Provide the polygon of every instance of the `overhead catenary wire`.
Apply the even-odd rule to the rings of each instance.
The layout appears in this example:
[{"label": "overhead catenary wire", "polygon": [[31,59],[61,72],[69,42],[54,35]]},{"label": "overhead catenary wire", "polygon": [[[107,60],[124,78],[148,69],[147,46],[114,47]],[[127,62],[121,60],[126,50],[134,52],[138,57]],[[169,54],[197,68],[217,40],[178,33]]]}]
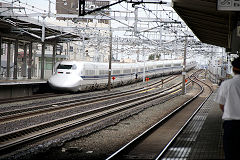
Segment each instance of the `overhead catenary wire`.
[{"label": "overhead catenary wire", "polygon": [[[27,2],[28,1],[20,0],[11,1],[7,0],[3,0],[1,1],[7,2],[13,5],[20,7],[25,7],[25,11],[37,13],[42,12],[47,14],[47,10],[43,9],[42,9],[34,4],[33,5]],[[179,32],[179,31],[185,35],[187,33],[180,28],[174,27],[174,25],[172,25],[166,28],[169,32],[175,34],[176,40],[175,38],[176,41],[184,39],[176,33]],[[151,8],[150,10],[146,4],[140,4],[142,5],[141,9],[142,8],[148,17],[152,17],[149,15],[154,15],[157,19],[161,19],[163,17],[159,17],[156,10],[156,14]],[[112,20],[114,20],[126,26],[132,30],[133,27],[131,26],[130,21],[127,21],[127,23],[124,23],[123,21],[115,19],[110,16],[106,14],[104,15],[106,16]],[[159,43],[159,41],[155,41],[151,39],[152,38],[148,36],[150,35],[140,34],[140,38],[138,39],[145,40],[149,40],[154,43],[152,44],[158,45]],[[164,8],[162,4],[160,4],[160,6],[161,6],[163,11],[169,19],[173,20],[174,21],[178,21],[172,17],[171,17],[167,11]],[[121,7],[126,9],[126,10],[130,12],[125,14],[128,16],[133,12],[133,11],[129,9],[129,3],[127,3],[127,7],[126,7],[121,4],[120,5]],[[152,22],[149,23],[153,26],[152,28],[157,27],[161,27],[165,26],[156,21],[155,24]],[[48,29],[48,31],[54,34],[58,33],[53,30],[50,26],[46,25],[46,26]],[[56,4],[54,5],[58,4],[52,0],[44,0],[45,2],[49,2],[51,4]],[[69,10],[69,8],[62,6],[64,5],[60,5],[58,6],[65,10]],[[68,33],[79,34],[78,31],[72,30],[74,31],[72,31]],[[98,13],[94,15],[96,16],[99,15],[103,15],[105,14],[103,13]],[[170,43],[175,40],[171,40],[163,43]],[[75,10],[70,9],[70,11],[77,13],[77,11]],[[134,38],[133,34],[132,36],[131,34],[131,38]],[[24,28],[24,25],[21,26]],[[85,25],[88,26],[88,25],[89,24]],[[96,26],[95,26],[96,28],[98,27]],[[93,30],[92,30],[93,32],[95,31]],[[158,6],[159,6],[159,4],[157,5]]]}]

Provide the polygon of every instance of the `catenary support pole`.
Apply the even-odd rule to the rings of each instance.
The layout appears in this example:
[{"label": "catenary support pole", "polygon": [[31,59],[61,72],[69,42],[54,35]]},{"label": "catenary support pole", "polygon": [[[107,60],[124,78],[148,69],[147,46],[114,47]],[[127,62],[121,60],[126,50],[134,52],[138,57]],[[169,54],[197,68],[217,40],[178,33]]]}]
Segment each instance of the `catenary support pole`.
[{"label": "catenary support pole", "polygon": [[143,46],[143,58],[144,62],[143,73],[143,82],[145,82],[146,74],[146,67],[145,69],[146,65],[145,54],[145,48]]},{"label": "catenary support pole", "polygon": [[112,61],[111,63],[112,59],[112,34],[111,25],[110,27],[110,46],[109,61],[109,66],[108,81],[108,91],[110,91],[111,87],[111,65]]},{"label": "catenary support pole", "polygon": [[185,37],[185,45],[184,50],[183,63],[183,67],[182,74],[183,78],[182,83],[182,95],[185,95],[186,91],[185,81],[186,71],[186,56],[187,42],[187,37]]}]

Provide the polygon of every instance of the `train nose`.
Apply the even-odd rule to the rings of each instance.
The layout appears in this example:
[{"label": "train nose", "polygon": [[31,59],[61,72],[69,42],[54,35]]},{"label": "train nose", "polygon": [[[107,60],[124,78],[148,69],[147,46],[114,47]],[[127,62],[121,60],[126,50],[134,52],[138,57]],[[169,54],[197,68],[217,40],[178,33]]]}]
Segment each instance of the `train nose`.
[{"label": "train nose", "polygon": [[48,80],[50,85],[54,88],[59,89],[70,90],[74,90],[72,89],[77,90],[74,88],[78,88],[80,84],[81,78],[82,77],[74,76],[53,76]]}]

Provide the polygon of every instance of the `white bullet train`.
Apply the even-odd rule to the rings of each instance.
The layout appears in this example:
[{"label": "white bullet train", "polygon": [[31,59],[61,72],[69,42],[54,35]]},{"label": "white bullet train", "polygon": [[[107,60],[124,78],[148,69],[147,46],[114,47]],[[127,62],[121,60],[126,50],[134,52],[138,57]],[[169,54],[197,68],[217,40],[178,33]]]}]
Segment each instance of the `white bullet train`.
[{"label": "white bullet train", "polygon": [[[93,84],[96,86],[96,83],[107,83],[108,76],[109,70],[109,64],[107,63],[92,62],[74,61],[63,61],[56,63],[55,73],[48,79],[48,83],[53,89],[65,91],[72,91],[74,92],[82,90],[87,90],[86,88]],[[120,79],[125,81],[130,80],[141,79],[143,75],[144,71],[144,65],[145,67],[145,76],[150,78],[162,75],[166,75],[176,73],[180,73],[182,70],[182,66],[183,60],[165,60],[163,61],[152,61],[132,63],[112,63],[111,75],[117,79]],[[196,62],[191,59],[187,59],[186,64],[186,70],[190,70],[196,66]],[[86,80],[89,84],[85,83]]]}]

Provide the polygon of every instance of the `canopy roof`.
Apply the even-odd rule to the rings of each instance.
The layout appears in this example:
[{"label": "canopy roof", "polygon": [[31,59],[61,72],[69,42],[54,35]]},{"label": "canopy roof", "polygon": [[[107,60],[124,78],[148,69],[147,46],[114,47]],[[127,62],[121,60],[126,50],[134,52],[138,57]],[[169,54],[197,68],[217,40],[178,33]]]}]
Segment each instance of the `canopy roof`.
[{"label": "canopy roof", "polygon": [[237,12],[225,11],[217,11],[217,0],[172,0],[174,9],[185,22],[188,26],[200,40],[204,43],[206,43],[227,48],[230,48],[230,36],[233,29],[233,26],[235,26],[237,22]]},{"label": "canopy roof", "polygon": [[[18,39],[21,41],[23,41],[42,42],[41,37],[42,39],[42,30],[43,22],[32,18],[27,17],[9,16],[4,15],[6,16],[0,14],[0,35],[6,40],[13,40]],[[63,42],[67,40],[79,37],[80,36],[67,32],[65,32],[62,27],[57,27],[52,25],[46,24],[45,31],[45,43],[50,44]]]}]

